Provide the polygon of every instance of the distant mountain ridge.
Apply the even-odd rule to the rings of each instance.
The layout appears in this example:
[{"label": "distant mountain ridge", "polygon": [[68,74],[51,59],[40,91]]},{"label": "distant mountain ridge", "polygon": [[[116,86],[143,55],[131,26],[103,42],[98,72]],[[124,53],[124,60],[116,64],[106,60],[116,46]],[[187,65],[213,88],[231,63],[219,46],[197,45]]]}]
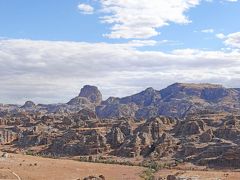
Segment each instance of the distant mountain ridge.
[{"label": "distant mountain ridge", "polygon": [[61,113],[76,112],[82,109],[89,109],[95,112],[99,118],[116,118],[123,117],[144,118],[154,117],[160,115],[179,117],[185,117],[187,114],[205,110],[212,111],[216,111],[231,112],[240,110],[240,88],[226,88],[221,85],[211,84],[176,83],[175,83],[159,91],[152,88],[148,88],[142,92],[129,96],[121,98],[111,97],[104,101],[102,99],[102,95],[98,88],[94,86],[87,85],[82,88],[78,96],[72,99],[67,103],[46,105],[40,104],[36,105],[30,101],[26,102],[23,106],[11,105],[0,105],[0,115],[9,112],[28,111],[48,113]]},{"label": "distant mountain ridge", "polygon": [[240,94],[238,90],[225,88],[221,85],[209,84],[196,84],[176,83],[171,85],[166,88],[159,91],[149,88],[137,94],[130,96],[116,99],[110,102],[106,99],[107,103],[102,103],[103,105],[97,107],[97,112],[100,116],[105,118],[118,115],[121,116],[133,116],[137,118],[146,118],[153,117],[159,115],[183,117],[188,113],[193,113],[202,110],[225,111],[229,112],[239,110],[240,104]]}]

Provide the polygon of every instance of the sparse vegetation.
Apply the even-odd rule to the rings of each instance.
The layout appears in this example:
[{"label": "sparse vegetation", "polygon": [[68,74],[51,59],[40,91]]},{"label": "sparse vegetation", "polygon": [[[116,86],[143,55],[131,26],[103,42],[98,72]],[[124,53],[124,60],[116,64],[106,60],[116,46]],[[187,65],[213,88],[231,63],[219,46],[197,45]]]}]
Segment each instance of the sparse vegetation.
[{"label": "sparse vegetation", "polygon": [[148,170],[143,171],[143,173],[139,176],[145,180],[154,180],[154,176],[155,170],[150,168],[146,169]]},{"label": "sparse vegetation", "polygon": [[33,151],[29,150],[24,153],[27,155],[35,156],[37,154]]},{"label": "sparse vegetation", "polygon": [[79,161],[84,162],[96,163],[111,164],[115,164],[129,166],[135,166],[144,167],[153,170],[155,172],[159,171],[160,169],[167,168],[171,167],[171,164],[161,163],[154,161],[145,161],[138,163],[140,162],[123,161],[119,161],[112,159],[107,159],[99,157],[100,158],[95,158],[95,159],[91,157],[90,159],[88,156],[80,156]]}]

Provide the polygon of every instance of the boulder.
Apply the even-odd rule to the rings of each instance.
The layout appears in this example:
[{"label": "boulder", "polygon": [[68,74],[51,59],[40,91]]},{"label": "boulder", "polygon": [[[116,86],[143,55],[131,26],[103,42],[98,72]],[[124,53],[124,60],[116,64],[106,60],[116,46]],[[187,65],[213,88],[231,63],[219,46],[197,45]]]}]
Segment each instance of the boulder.
[{"label": "boulder", "polygon": [[174,175],[168,175],[167,178],[167,180],[177,180],[177,177]]},{"label": "boulder", "polygon": [[211,129],[208,130],[202,134],[200,136],[200,141],[204,143],[206,143],[212,141],[213,135],[213,133]]},{"label": "boulder", "polygon": [[3,158],[8,158],[9,156],[7,152],[4,152],[2,155]]}]

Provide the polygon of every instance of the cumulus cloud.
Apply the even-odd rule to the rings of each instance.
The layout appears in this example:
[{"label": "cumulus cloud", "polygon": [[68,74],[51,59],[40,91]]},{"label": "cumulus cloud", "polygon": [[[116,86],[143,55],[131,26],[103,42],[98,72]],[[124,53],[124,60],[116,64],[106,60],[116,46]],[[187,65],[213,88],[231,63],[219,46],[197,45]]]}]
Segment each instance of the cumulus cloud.
[{"label": "cumulus cloud", "polygon": [[217,38],[224,40],[224,44],[229,47],[234,48],[240,48],[240,32],[236,32],[234,33],[230,33],[232,34],[225,35],[221,33],[216,35]]},{"label": "cumulus cloud", "polygon": [[87,4],[80,4],[79,3],[78,8],[81,12],[81,13],[86,14],[93,14],[94,10],[94,9],[91,5]]},{"label": "cumulus cloud", "polygon": [[144,0],[133,0],[129,1],[123,0],[99,0],[100,6],[100,18],[102,23],[110,24],[112,25],[109,33],[108,33],[103,36],[110,38],[123,38],[128,39],[132,38],[139,39],[146,39],[160,34],[158,28],[169,25],[169,23],[186,24],[191,22],[187,16],[186,13],[188,10],[196,6],[200,3],[200,0]]},{"label": "cumulus cloud", "polygon": [[226,36],[225,39],[224,43],[228,46],[230,46],[234,48],[240,48],[240,32],[235,32],[237,33],[233,33]]},{"label": "cumulus cloud", "polygon": [[[2,103],[22,103],[29,99],[33,100],[38,103],[66,102],[71,98],[78,94],[81,87],[86,84],[97,85],[103,93],[105,98],[109,96],[125,96],[139,91],[150,86],[160,89],[174,82],[200,82],[221,83],[227,86],[239,86],[240,51],[225,52],[217,51],[205,51],[194,49],[182,49],[167,53],[156,51],[140,51],[135,48],[146,42],[136,41],[131,43],[121,44],[70,42],[46,41],[20,40],[11,39],[9,40],[0,40],[0,91]],[[150,45],[155,42],[148,42]]]}]

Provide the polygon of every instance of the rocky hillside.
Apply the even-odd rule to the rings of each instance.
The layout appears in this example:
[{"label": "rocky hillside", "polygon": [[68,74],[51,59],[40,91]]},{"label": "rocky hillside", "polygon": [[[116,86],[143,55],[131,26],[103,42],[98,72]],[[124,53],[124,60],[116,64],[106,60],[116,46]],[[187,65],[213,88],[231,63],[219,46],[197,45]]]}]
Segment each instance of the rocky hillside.
[{"label": "rocky hillside", "polygon": [[240,106],[240,94],[239,90],[235,89],[227,89],[220,85],[206,84],[188,84],[176,83],[171,85],[166,88],[159,91],[149,88],[137,94],[128,97],[120,98],[110,98],[102,102],[100,106],[97,106],[96,111],[99,117],[109,118],[110,117],[115,117],[128,116],[138,118],[147,118],[154,117],[158,115],[174,116],[179,117],[184,117],[188,114],[204,110],[213,111],[223,111],[230,112],[239,110]]},{"label": "rocky hillside", "polygon": [[174,166],[180,163],[190,163],[199,166],[215,167],[234,168],[240,168],[240,115],[229,113],[202,113],[189,115],[183,119],[161,116],[156,117],[139,121],[135,121],[131,118],[109,119],[98,119],[93,111],[88,111],[83,109],[76,113],[61,115],[44,115],[28,113],[13,114],[11,117],[7,116],[0,118],[0,144],[2,144],[0,150],[16,152],[21,152],[58,157],[67,157],[79,156],[84,160],[89,160],[93,161],[94,157],[101,161],[110,161],[114,159],[127,159],[140,162],[149,161],[157,161],[163,164],[168,164]]},{"label": "rocky hillside", "polygon": [[134,95],[122,98],[111,97],[106,100],[102,100],[102,95],[97,87],[87,85],[82,88],[78,96],[66,103],[43,105],[28,101],[23,105],[8,105],[0,104],[0,142],[2,150],[17,152],[33,153],[44,156],[49,155],[52,157],[65,156],[80,156],[81,160],[112,162],[114,160],[130,159],[142,163],[155,161],[174,166],[180,163],[190,163],[198,166],[234,168],[240,168],[240,93],[239,89],[233,89],[226,88],[220,85],[206,84],[185,84],[177,83],[159,91],[149,88],[141,92]]},{"label": "rocky hillside", "polygon": [[148,88],[141,92],[124,98],[111,97],[103,101],[101,92],[99,91],[97,87],[87,85],[82,88],[78,96],[72,99],[67,103],[46,105],[42,104],[35,105],[33,102],[29,101],[22,106],[14,105],[0,105],[0,116],[10,112],[14,113],[28,111],[26,112],[54,113],[60,113],[77,112],[82,109],[88,109],[96,112],[97,116],[100,118],[108,118],[131,117],[138,119],[155,117],[161,115],[184,118],[188,114],[200,112],[206,110],[216,112],[216,111],[223,112],[234,112],[240,110],[240,89],[226,88],[220,85],[210,84],[192,84],[176,83],[165,88],[159,91],[152,88]]}]

